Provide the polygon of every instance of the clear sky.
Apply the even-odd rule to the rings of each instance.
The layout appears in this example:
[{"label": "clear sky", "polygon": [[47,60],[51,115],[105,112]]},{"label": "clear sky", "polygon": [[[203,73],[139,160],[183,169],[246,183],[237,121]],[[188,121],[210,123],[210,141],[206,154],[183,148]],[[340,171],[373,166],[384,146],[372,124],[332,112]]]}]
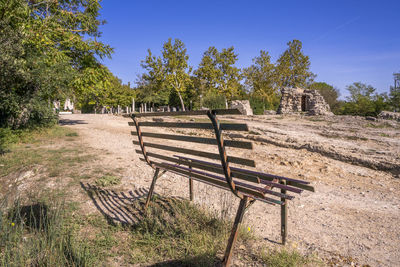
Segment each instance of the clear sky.
[{"label": "clear sky", "polygon": [[388,91],[393,82],[392,73],[400,71],[400,0],[346,0],[321,0],[315,1],[307,0],[233,1],[206,1],[202,0],[192,1],[165,1],[102,0],[101,18],[108,22],[101,27],[102,35],[101,40],[110,45],[116,50],[111,59],[104,60],[106,66],[125,83],[135,83],[136,75],[143,72],[140,63],[145,57],[149,48],[158,56],[163,44],[169,37],[181,39],[187,47],[190,65],[196,68],[201,59],[203,53],[210,45],[220,49],[233,46],[239,55],[237,66],[242,68],[250,65],[254,57],[258,55],[260,50],[265,50],[270,53],[274,62],[287,47],[287,42],[294,39],[302,40],[304,53],[310,57],[312,70],[317,76],[316,81],[323,81],[333,85],[341,91],[342,96],[346,95],[345,86],[357,81],[373,85],[380,92]]}]

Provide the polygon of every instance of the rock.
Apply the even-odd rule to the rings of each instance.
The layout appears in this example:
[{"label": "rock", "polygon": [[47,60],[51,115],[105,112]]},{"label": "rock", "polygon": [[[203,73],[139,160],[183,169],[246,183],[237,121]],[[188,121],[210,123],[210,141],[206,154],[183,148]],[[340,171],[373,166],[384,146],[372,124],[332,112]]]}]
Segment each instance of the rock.
[{"label": "rock", "polygon": [[377,119],[377,118],[369,116],[368,116],[364,119],[371,121],[376,121]]},{"label": "rock", "polygon": [[230,108],[233,109],[239,109],[239,110],[242,114],[243,115],[253,115],[253,112],[251,108],[249,100],[235,100],[231,102]]},{"label": "rock", "polygon": [[400,121],[400,113],[398,112],[392,112],[386,111],[382,111],[378,116],[379,118],[384,119],[388,119]]},{"label": "rock", "polygon": [[274,110],[264,110],[264,113],[262,114],[267,115],[275,115],[278,113]]},{"label": "rock", "polygon": [[317,90],[313,90],[298,88],[282,88],[282,95],[280,103],[277,114],[290,114],[303,112],[307,112],[308,115],[333,115],[328,104],[324,101],[326,100],[322,97]]}]

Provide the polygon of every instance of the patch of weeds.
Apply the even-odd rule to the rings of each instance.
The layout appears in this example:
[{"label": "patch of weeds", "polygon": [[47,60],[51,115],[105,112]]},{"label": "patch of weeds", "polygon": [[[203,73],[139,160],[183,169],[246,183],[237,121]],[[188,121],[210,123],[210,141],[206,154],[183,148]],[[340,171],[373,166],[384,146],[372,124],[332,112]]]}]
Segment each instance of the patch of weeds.
[{"label": "patch of weeds", "polygon": [[[307,265],[314,266],[321,265],[317,261],[310,258],[305,257],[295,250],[274,250],[263,248],[259,256],[262,263],[268,266],[281,267],[292,267],[303,266]],[[312,261],[313,265],[310,265]]]},{"label": "patch of weeds", "polygon": [[[169,259],[176,259],[179,264],[187,266],[212,266],[216,259],[217,252],[221,251],[224,247],[229,231],[229,223],[217,219],[213,216],[193,205],[189,201],[185,201],[156,197],[152,202],[144,217],[132,228],[131,249],[131,263],[155,262],[162,261]],[[142,206],[136,203],[138,209],[142,209]]]},{"label": "patch of weeds", "polygon": [[379,135],[383,137],[390,137],[390,135],[385,133],[380,133]]},{"label": "patch of weeds", "polygon": [[49,207],[46,203],[23,204],[17,201],[11,209],[3,210],[0,223],[1,228],[0,235],[0,262],[5,266],[92,266],[99,262],[99,259],[89,246],[85,239],[77,235],[68,223],[68,217],[65,211],[64,204],[56,203]]},{"label": "patch of weeds", "polygon": [[99,178],[95,181],[95,182],[97,186],[106,187],[106,186],[117,185],[121,183],[121,178],[116,176],[110,175],[106,175]]},{"label": "patch of weeds", "polygon": [[78,136],[78,133],[74,132],[68,132],[70,133],[66,133],[65,136],[70,137],[74,137]]}]

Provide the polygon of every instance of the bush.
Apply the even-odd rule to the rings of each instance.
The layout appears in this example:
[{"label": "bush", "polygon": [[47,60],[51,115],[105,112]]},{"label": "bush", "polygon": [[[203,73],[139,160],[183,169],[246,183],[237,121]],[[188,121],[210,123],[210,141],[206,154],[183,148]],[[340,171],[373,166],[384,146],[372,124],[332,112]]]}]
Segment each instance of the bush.
[{"label": "bush", "polygon": [[264,110],[277,110],[279,103],[279,98],[277,97],[274,98],[272,102],[268,102],[264,101],[261,97],[253,96],[251,97],[250,98],[250,104],[254,114],[257,115],[262,115],[264,114]]},{"label": "bush", "polygon": [[0,128],[0,154],[2,154],[6,152],[10,144],[17,142],[19,138],[18,139],[18,135],[15,134],[15,132],[8,128]]},{"label": "bush", "polygon": [[226,107],[226,100],[224,96],[223,95],[219,95],[215,93],[209,93],[202,98],[202,106],[211,109],[225,109]]}]

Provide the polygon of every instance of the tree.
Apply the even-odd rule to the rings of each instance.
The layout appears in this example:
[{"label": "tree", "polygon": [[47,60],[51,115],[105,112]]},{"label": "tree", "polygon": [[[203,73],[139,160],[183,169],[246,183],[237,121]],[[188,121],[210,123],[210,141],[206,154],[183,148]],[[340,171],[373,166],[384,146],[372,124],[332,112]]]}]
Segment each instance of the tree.
[{"label": "tree", "polygon": [[163,104],[167,103],[170,94],[170,90],[166,86],[165,79],[165,68],[161,57],[155,57],[149,48],[146,58],[141,65],[147,72],[138,77],[136,82],[139,93],[138,95],[141,101],[145,102]]},{"label": "tree", "polygon": [[315,77],[315,76],[310,70],[310,62],[309,57],[304,55],[302,51],[302,43],[298,40],[294,40],[287,43],[288,47],[286,51],[281,55],[277,61],[276,70],[275,68],[276,81],[278,88],[287,87],[307,87],[307,85],[311,84]]},{"label": "tree", "polygon": [[173,89],[177,94],[180,100],[181,104],[182,110],[185,110],[183,95],[185,93],[188,86],[191,82],[190,75],[192,69],[188,64],[188,60],[189,56],[186,54],[187,50],[184,44],[181,40],[177,39],[172,44],[172,39],[170,38],[163,46],[162,56],[163,68],[165,75],[165,82],[166,86]]},{"label": "tree", "polygon": [[349,91],[350,95],[346,97],[347,101],[343,104],[342,109],[342,114],[358,115],[363,116],[375,116],[379,114],[382,110],[388,108],[388,98],[386,94],[379,94],[375,93],[376,89],[370,85],[367,85],[360,82],[356,82],[350,85],[345,88]]},{"label": "tree", "polygon": [[276,89],[275,84],[275,80],[274,71],[275,67],[271,60],[270,56],[267,51],[260,50],[260,56],[253,59],[253,64],[249,67],[244,69],[243,73],[245,78],[245,83],[249,88],[249,90],[253,97],[260,98],[264,104],[264,110],[266,104],[268,108],[273,108],[278,98]]},{"label": "tree", "polygon": [[10,1],[0,1],[0,113],[0,127],[9,127],[16,128],[40,123],[48,119],[52,114],[51,101],[70,94],[75,94],[73,84],[79,84],[79,79],[86,79],[82,74],[89,68],[94,71],[102,71],[96,57],[110,56],[113,49],[95,39],[101,35],[97,28],[104,23],[98,19],[100,4],[96,1],[76,0],[40,1],[8,0]]},{"label": "tree", "polygon": [[239,95],[241,87],[240,82],[242,78],[240,71],[240,69],[235,66],[238,56],[234,51],[234,47],[224,49],[220,52],[214,47],[209,47],[207,51],[205,52],[197,70],[194,72],[201,87],[202,94],[213,94],[218,93],[224,95],[229,100],[233,99],[235,96]]},{"label": "tree", "polygon": [[332,111],[335,111],[338,107],[338,98],[340,94],[338,89],[334,88],[333,86],[328,84],[324,82],[314,82],[309,86],[309,90],[310,89],[318,90],[319,92],[324,98],[327,103],[330,107]]}]

